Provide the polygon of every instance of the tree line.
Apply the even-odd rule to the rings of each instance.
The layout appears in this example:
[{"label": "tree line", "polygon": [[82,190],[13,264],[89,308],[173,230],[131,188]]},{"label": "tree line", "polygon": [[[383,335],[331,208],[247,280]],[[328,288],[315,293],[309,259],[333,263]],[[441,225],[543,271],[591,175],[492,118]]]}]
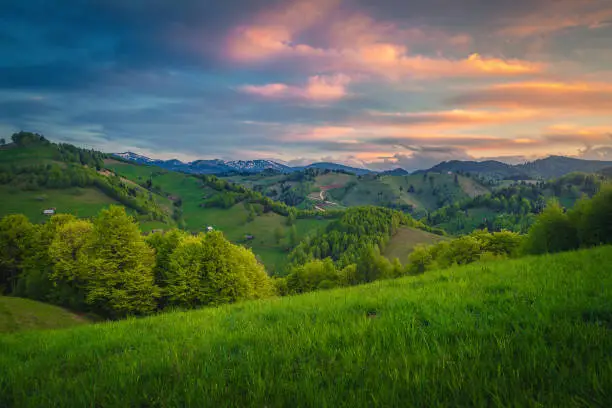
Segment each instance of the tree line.
[{"label": "tree line", "polygon": [[241,300],[268,297],[275,293],[274,285],[251,251],[228,242],[219,231],[194,236],[179,230],[172,230],[164,234],[158,233],[143,237],[135,220],[126,213],[123,207],[111,206],[92,220],[78,219],[70,215],[56,215],[43,225],[31,224],[24,215],[10,215],[0,219],[0,289],[7,294],[30,298],[109,318],[119,318],[131,315],[143,315],[169,308],[191,308],[235,302]]}]

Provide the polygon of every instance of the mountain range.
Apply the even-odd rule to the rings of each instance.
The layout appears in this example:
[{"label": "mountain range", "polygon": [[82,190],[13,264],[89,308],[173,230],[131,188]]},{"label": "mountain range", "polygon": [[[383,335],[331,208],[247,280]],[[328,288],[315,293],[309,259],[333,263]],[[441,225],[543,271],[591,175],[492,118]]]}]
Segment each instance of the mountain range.
[{"label": "mountain range", "polygon": [[294,167],[289,166],[270,160],[261,159],[255,160],[232,160],[230,161],[218,159],[206,160],[198,160],[186,163],[176,159],[168,160],[160,160],[154,159],[138,154],[131,152],[117,153],[113,155],[129,161],[149,165],[153,165],[175,171],[197,174],[220,174],[236,172],[243,173],[259,173],[267,170],[271,170],[283,173],[289,173],[310,168],[346,171],[347,172],[359,175],[373,173],[373,171],[366,169],[347,166],[340,164],[325,162],[314,163],[306,166]]},{"label": "mountain range", "polygon": [[[478,174],[483,177],[497,179],[531,179],[535,178],[548,179],[557,178],[569,173],[576,172],[594,173],[612,167],[612,161],[585,160],[561,156],[549,156],[549,157],[516,165],[512,165],[495,160],[481,161],[465,161],[455,160],[442,162],[428,169],[416,171],[412,174],[458,172]],[[196,174],[257,173],[267,170],[283,173],[289,173],[311,168],[343,171],[360,175],[378,173],[368,169],[352,167],[340,164],[328,162],[320,162],[298,167],[293,167],[270,160],[223,160],[219,159],[205,160],[198,160],[186,163],[176,159],[168,160],[158,160],[131,152],[113,154],[122,159],[143,164],[152,165],[175,171]],[[379,173],[389,175],[403,175],[410,174],[404,169],[398,168]]]}]

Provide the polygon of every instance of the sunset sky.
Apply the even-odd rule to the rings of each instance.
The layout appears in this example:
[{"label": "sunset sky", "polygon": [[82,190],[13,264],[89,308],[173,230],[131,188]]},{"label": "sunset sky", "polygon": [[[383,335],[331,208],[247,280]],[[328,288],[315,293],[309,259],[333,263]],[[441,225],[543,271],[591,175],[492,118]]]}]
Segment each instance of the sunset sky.
[{"label": "sunset sky", "polygon": [[159,158],[190,160],[200,158],[248,159],[267,158],[297,164],[325,160],[378,169],[402,167],[408,170],[428,167],[442,160],[497,158],[512,163],[552,154],[612,160],[612,1],[606,0],[222,0],[76,0],[44,1],[0,0],[0,138],[21,129],[40,132],[51,139],[113,152],[129,150]]}]

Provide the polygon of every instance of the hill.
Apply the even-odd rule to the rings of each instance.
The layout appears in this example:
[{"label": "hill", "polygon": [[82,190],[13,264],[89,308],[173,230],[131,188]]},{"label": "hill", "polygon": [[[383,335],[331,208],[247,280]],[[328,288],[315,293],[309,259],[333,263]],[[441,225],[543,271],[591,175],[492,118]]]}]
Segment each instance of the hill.
[{"label": "hill", "polygon": [[535,178],[539,179],[548,180],[562,177],[571,173],[579,172],[584,173],[594,173],[612,165],[611,161],[586,160],[561,156],[550,156],[550,157],[516,165],[511,165],[497,161],[490,160],[481,162],[473,161],[462,161],[456,160],[443,162],[426,170],[418,170],[412,174],[420,174],[433,172],[442,173],[452,172],[467,173],[472,173],[486,179],[499,180],[507,179],[510,180],[527,180]]},{"label": "hill", "polygon": [[28,299],[0,296],[0,333],[14,332],[23,330],[46,329],[54,329],[65,328],[82,325],[87,323],[86,319],[59,307],[43,303]]},{"label": "hill", "polygon": [[[255,213],[250,220],[250,212],[243,202],[231,204],[225,208],[205,207],[205,201],[221,197],[221,193],[206,185],[199,179],[187,174],[166,170],[153,165],[144,165],[107,159],[104,167],[137,184],[150,183],[151,189],[171,198],[180,210],[182,224],[185,229],[194,232],[203,232],[210,226],[223,232],[226,237],[233,242],[242,244],[251,248],[264,264],[269,272],[273,273],[282,269],[286,263],[287,247],[287,239],[280,242],[275,238],[276,230],[281,230],[285,238],[290,234],[287,217],[271,212],[264,213],[261,206],[254,204]],[[314,218],[294,220],[298,240],[303,239],[306,235],[315,233],[317,229],[325,227],[330,220]]]},{"label": "hill", "polygon": [[535,161],[515,166],[517,168],[535,177],[546,179],[558,178],[573,172],[594,173],[612,165],[612,161],[585,160],[560,156],[551,156],[544,159],[535,160]]},{"label": "hill", "polygon": [[171,201],[128,180],[115,177],[103,169],[103,161],[106,156],[102,153],[77,148],[71,145],[51,143],[40,135],[24,132],[16,134],[17,142],[1,147],[0,153],[0,217],[9,214],[22,213],[35,222],[43,222],[47,217],[43,214],[43,210],[52,209],[58,213],[69,213],[82,217],[90,217],[112,204],[124,205],[139,221],[143,230],[150,230],[161,225],[168,227],[173,226]]},{"label": "hill", "polygon": [[160,316],[65,330],[0,336],[0,406],[27,407],[54,406],[286,406],[291,405],[348,407],[387,406],[611,406],[612,392],[605,384],[612,383],[612,342],[609,300],[612,296],[612,274],[602,274],[601,266],[612,263],[612,247],[509,261],[480,264],[340,290],[317,292],[295,297],[249,302],[198,311],[164,314]]},{"label": "hill", "polygon": [[450,172],[455,173],[474,173],[486,178],[499,179],[503,179],[511,177],[523,177],[527,178],[526,174],[519,169],[511,165],[497,161],[491,160],[479,162],[475,161],[465,161],[453,160],[440,163],[427,170],[419,170],[414,172],[413,174],[420,174],[433,172],[436,173],[446,173]]}]

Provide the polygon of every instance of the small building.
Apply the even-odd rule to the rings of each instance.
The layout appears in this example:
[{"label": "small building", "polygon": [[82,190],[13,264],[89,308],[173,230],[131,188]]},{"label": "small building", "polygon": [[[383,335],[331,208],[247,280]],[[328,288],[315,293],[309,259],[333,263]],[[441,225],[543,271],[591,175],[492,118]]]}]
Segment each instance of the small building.
[{"label": "small building", "polygon": [[206,229],[207,232],[211,232],[215,229],[211,226],[208,226]]},{"label": "small building", "polygon": [[56,209],[54,208],[49,208],[51,209],[47,209],[43,210],[43,214],[49,216],[55,215]]},{"label": "small building", "polygon": [[452,175],[454,173],[452,171],[448,171],[447,173],[448,175]]},{"label": "small building", "polygon": [[249,234],[245,235],[245,240],[250,241],[255,239],[255,236],[253,235],[247,235]]}]

